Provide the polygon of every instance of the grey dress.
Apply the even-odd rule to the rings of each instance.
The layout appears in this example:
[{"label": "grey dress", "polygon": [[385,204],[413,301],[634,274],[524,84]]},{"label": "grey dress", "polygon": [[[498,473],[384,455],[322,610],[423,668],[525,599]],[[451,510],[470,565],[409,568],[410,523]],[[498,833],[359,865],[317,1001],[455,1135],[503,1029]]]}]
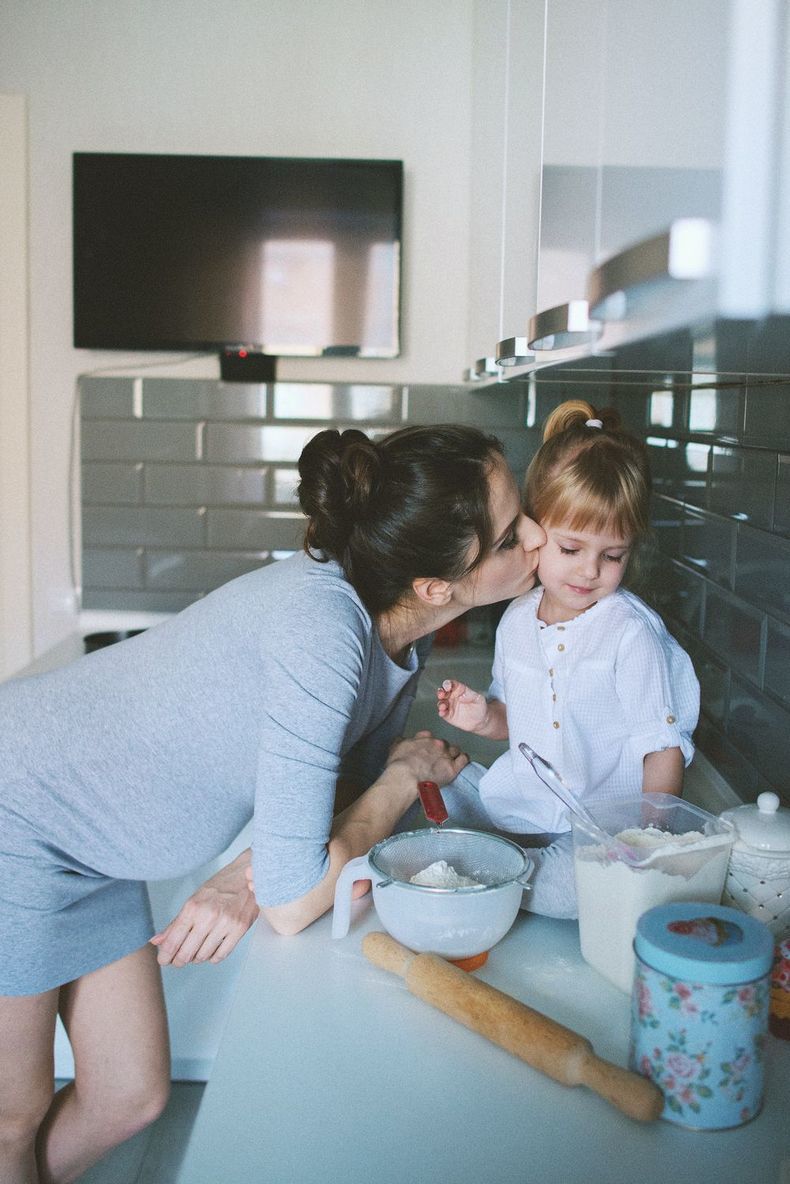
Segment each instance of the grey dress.
[{"label": "grey dress", "polygon": [[258,902],[269,906],[302,896],[325,875],[336,778],[343,775],[366,787],[381,773],[392,740],[402,733],[431,640],[418,642],[404,669],[386,656],[369,615],[337,565],[298,554],[229,583],[166,622],[130,640],[85,657],[62,669],[0,685],[0,994],[30,994],[59,985],[129,953],[153,934],[144,881],[178,876],[222,852],[253,815],[253,868]]}]

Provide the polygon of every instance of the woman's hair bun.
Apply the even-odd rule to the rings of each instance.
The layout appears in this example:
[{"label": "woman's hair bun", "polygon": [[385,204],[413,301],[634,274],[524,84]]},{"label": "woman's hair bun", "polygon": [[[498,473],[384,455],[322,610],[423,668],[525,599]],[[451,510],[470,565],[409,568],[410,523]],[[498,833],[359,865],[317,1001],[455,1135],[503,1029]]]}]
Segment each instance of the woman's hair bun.
[{"label": "woman's hair bun", "polygon": [[300,457],[298,495],[301,508],[309,520],[306,541],[308,548],[339,554],[345,549],[350,532],[359,520],[364,519],[380,485],[382,463],[378,447],[362,432],[354,428],[342,432],[327,428],[308,441]]}]

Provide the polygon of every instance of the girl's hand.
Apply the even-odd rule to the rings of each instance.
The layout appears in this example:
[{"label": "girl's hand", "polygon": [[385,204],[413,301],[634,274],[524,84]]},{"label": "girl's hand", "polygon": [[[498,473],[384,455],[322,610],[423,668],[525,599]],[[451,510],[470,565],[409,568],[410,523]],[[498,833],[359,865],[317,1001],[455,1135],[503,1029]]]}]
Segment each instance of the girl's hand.
[{"label": "girl's hand", "polygon": [[441,787],[452,782],[464,766],[469,763],[469,757],[457,746],[434,736],[428,731],[419,731],[413,738],[397,740],[390,750],[387,767],[397,764],[407,765],[417,781],[431,780]]},{"label": "girl's hand", "polygon": [[462,730],[470,732],[478,732],[484,727],[488,713],[488,702],[484,695],[455,680],[446,679],[437,691],[437,708],[439,716],[448,723]]},{"label": "girl's hand", "polygon": [[220,962],[232,951],[257,918],[259,910],[251,888],[250,851],[247,850],[208,880],[187,900],[175,918],[160,932],[149,940],[158,947],[158,964],[180,967],[189,963]]}]

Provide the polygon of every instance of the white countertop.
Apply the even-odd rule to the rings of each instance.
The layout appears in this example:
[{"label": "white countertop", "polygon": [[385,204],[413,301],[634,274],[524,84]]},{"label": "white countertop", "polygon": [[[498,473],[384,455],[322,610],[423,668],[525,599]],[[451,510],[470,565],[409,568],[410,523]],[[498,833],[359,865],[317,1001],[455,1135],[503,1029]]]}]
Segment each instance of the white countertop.
[{"label": "white countertop", "polygon": [[[369,896],[355,906],[356,920],[348,937],[332,941],[328,915],[295,938],[277,937],[263,921],[257,925],[237,987],[216,1060],[178,1178],[179,1184],[404,1184],[624,1184],[786,1184],[790,1178],[790,1044],[769,1036],[766,1054],[766,1103],[757,1120],[731,1131],[696,1133],[663,1121],[645,1125],[629,1120],[588,1089],[563,1087],[411,995],[401,980],[369,964],[359,949],[363,933],[379,927]],[[588,1037],[599,1055],[624,1066],[627,1059],[629,1000],[580,959],[577,924],[522,913],[478,976]]]}]

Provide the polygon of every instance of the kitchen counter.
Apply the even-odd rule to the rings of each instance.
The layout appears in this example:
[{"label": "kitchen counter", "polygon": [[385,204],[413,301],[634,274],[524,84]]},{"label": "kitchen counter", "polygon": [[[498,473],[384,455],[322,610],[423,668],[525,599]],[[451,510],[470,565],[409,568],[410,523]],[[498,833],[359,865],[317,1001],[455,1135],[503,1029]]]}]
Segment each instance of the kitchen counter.
[{"label": "kitchen counter", "polygon": [[[619,1184],[630,1179],[643,1184],[782,1184],[790,1182],[790,1044],[768,1036],[766,1055],[766,1102],[762,1112],[750,1125],[715,1133],[691,1132],[669,1123],[638,1124],[588,1090],[561,1086],[410,994],[401,980],[369,964],[360,951],[361,936],[379,925],[369,896],[356,903],[350,936],[333,941],[329,915],[295,938],[278,937],[263,921],[256,926],[204,1097],[178,1177],[179,1184],[336,1184],[541,1184]],[[598,1055],[624,1066],[628,1057],[629,1000],[581,960],[577,924],[522,913],[476,975],[590,1038]]]}]

